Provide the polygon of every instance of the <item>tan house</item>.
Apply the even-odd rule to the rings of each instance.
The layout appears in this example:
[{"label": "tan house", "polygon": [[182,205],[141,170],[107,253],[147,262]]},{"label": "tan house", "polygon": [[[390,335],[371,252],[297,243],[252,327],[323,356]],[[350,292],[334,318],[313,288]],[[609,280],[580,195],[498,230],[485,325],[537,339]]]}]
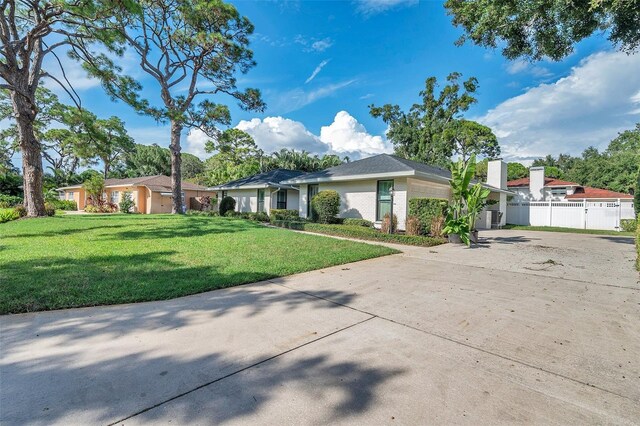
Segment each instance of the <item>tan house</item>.
[{"label": "tan house", "polygon": [[[118,204],[124,192],[131,192],[136,212],[147,214],[160,213],[171,213],[171,177],[162,175],[120,179],[105,179],[105,192],[102,197],[111,203]],[[203,186],[183,181],[182,186],[184,200],[183,204],[187,209],[193,197],[207,196],[216,197],[216,191],[208,189]],[[86,203],[87,195],[81,184],[59,188],[61,199],[76,201],[79,210],[84,210]]]}]

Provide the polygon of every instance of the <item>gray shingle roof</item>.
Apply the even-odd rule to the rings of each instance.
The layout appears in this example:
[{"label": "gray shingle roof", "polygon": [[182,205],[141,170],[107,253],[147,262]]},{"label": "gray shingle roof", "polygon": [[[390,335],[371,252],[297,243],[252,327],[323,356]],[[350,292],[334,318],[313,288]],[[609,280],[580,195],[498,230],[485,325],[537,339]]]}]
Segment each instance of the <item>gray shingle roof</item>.
[{"label": "gray shingle roof", "polygon": [[326,180],[330,180],[336,178],[346,178],[352,176],[390,174],[396,173],[403,174],[414,172],[424,173],[441,177],[447,179],[451,177],[450,171],[445,169],[387,154],[381,154],[352,162],[343,164],[324,170],[305,174],[297,178],[291,179],[285,183],[300,183],[309,181]]},{"label": "gray shingle roof", "polygon": [[221,185],[215,186],[214,189],[233,188],[240,188],[244,186],[265,186],[278,187],[281,182],[292,179],[304,174],[302,171],[282,169],[277,169],[244,178],[231,181]]}]

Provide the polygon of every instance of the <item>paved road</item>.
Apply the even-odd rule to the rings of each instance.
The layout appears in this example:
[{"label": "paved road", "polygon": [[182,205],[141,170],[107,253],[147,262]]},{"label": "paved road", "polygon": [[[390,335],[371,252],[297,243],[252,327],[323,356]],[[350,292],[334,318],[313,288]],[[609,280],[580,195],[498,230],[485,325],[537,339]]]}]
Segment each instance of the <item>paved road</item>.
[{"label": "paved road", "polygon": [[474,424],[525,423],[632,424],[640,419],[640,287],[633,265],[634,249],[630,238],[504,230],[485,232],[480,248],[470,249],[449,245],[432,248],[405,248],[402,254],[169,301],[0,317],[0,424],[144,424],[297,423]]}]

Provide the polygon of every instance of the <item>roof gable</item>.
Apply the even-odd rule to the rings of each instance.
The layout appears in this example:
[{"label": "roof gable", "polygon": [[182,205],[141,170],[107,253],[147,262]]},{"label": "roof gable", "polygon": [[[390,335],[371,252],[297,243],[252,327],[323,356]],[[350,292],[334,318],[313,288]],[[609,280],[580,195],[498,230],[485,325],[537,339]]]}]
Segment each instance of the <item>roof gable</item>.
[{"label": "roof gable", "polygon": [[311,181],[319,181],[367,175],[376,176],[374,175],[408,174],[416,172],[424,173],[439,176],[443,178],[449,179],[451,175],[450,171],[445,169],[387,154],[378,155],[347,163],[332,167],[321,171],[308,173],[290,181],[289,183],[293,183]]},{"label": "roof gable", "polygon": [[228,182],[224,184],[216,186],[215,188],[240,188],[244,186],[276,186],[282,182],[299,176],[304,174],[304,172],[296,170],[280,169],[275,169],[270,171],[261,173],[247,177]]}]

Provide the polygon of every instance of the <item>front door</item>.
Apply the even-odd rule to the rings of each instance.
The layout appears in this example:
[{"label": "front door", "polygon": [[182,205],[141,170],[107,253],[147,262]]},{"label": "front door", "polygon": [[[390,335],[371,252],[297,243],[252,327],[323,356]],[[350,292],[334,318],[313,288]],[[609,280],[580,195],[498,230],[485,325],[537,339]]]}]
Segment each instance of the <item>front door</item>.
[{"label": "front door", "polygon": [[309,218],[312,216],[311,201],[314,196],[318,194],[319,190],[319,185],[317,184],[310,184],[309,186],[308,184],[307,199],[307,217]]}]

